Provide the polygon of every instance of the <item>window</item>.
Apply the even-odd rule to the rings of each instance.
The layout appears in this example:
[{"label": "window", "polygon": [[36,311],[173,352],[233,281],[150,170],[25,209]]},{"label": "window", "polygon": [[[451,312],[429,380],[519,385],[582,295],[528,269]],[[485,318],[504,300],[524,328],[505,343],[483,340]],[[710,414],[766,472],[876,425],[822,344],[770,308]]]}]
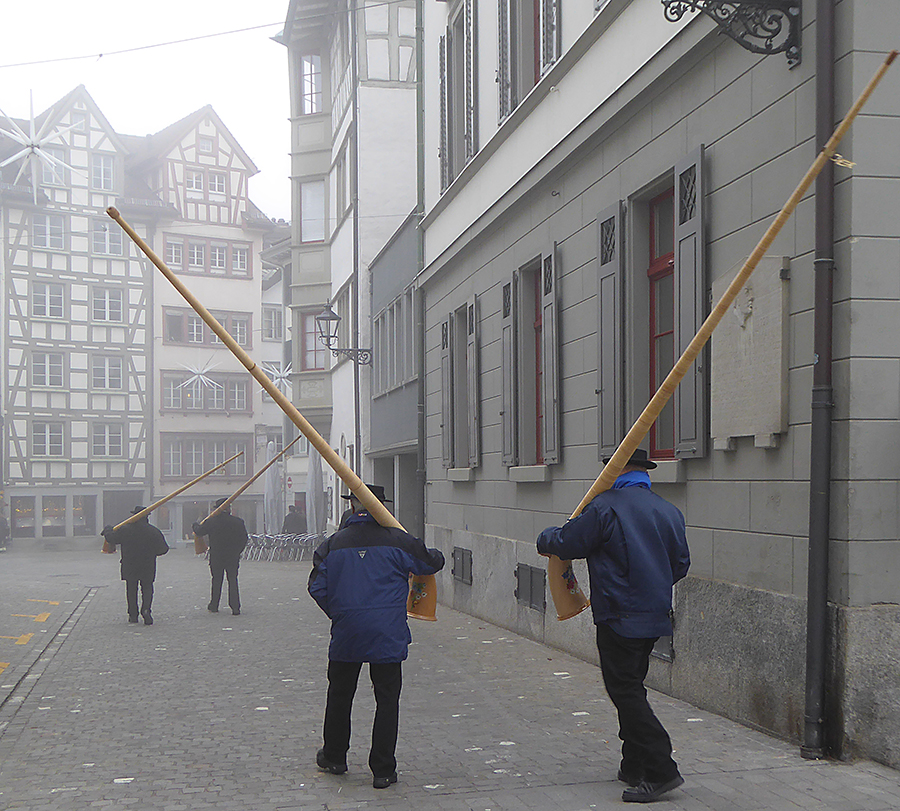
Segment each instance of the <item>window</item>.
[{"label": "window", "polygon": [[121,424],[100,424],[94,423],[92,427],[92,454],[96,457],[123,457],[123,429]]},{"label": "window", "polygon": [[[245,277],[249,275],[250,261],[250,251],[247,245],[235,245],[224,241],[195,238],[186,239],[176,235],[165,235],[165,254],[166,264],[173,270],[194,273],[207,273],[219,276],[231,275]],[[185,253],[188,262],[185,266]]]},{"label": "window", "polygon": [[205,343],[205,334],[204,323],[200,316],[192,314],[188,314],[187,319],[187,343]]},{"label": "window", "polygon": [[557,300],[557,273],[554,250],[519,269],[501,289],[501,361],[502,367],[501,422],[503,465],[510,466],[556,464],[560,459],[559,347]]},{"label": "window", "polygon": [[163,381],[163,410],[180,410],[182,407],[182,381],[181,377],[164,376]]},{"label": "window", "polygon": [[222,245],[212,245],[210,249],[210,266],[211,272],[221,275],[225,273],[227,268],[227,247]]},{"label": "window", "polygon": [[245,247],[232,246],[232,270],[235,275],[246,275],[249,271],[249,249]]},{"label": "window", "polygon": [[176,434],[162,434],[161,439],[162,463],[162,477],[167,478],[194,478],[241,451],[245,453],[226,466],[222,475],[230,477],[244,477],[247,469],[246,451],[250,441],[245,437],[235,437],[219,434],[203,434],[188,436]]},{"label": "window", "polygon": [[326,348],[319,342],[315,318],[316,313],[302,313],[300,317],[301,323],[300,366],[302,371],[321,370],[326,369]]},{"label": "window", "polygon": [[[172,344],[199,344],[214,345],[219,343],[219,339],[198,315],[192,310],[176,308],[165,308],[163,313],[164,325],[164,342]],[[250,348],[251,318],[248,314],[213,312],[212,314],[242,347]]]},{"label": "window", "polygon": [[42,184],[47,185],[63,186],[67,184],[68,175],[66,167],[59,164],[66,163],[66,150],[60,146],[47,145],[43,147],[44,153],[51,158],[52,166],[42,165]]},{"label": "window", "polygon": [[205,243],[190,242],[188,246],[188,265],[190,269],[205,268]]},{"label": "window", "polygon": [[204,410],[204,385],[200,379],[195,379],[182,385],[184,407],[188,410]]},{"label": "window", "polygon": [[185,174],[185,186],[186,190],[191,191],[203,192],[204,187],[203,178],[203,171],[188,169]]},{"label": "window", "polygon": [[439,41],[440,128],[441,190],[445,190],[478,150],[477,113],[477,78],[476,5],[474,0],[461,0],[452,15],[446,32]]},{"label": "window", "polygon": [[63,431],[63,422],[52,422],[38,421],[33,423],[32,434],[32,452],[35,457],[62,457],[64,452]]},{"label": "window", "polygon": [[163,477],[176,477],[181,476],[182,462],[181,445],[176,441],[164,442],[162,453]]},{"label": "window", "polygon": [[209,172],[209,192],[212,194],[218,194],[222,195],[226,194],[226,177],[225,173],[219,172]]},{"label": "window", "polygon": [[306,55],[300,57],[300,113],[304,115],[313,114],[322,112],[322,80],[321,57],[317,55]]},{"label": "window", "polygon": [[245,347],[249,345],[250,325],[250,321],[249,317],[243,316],[230,316],[230,327],[228,330],[234,339],[240,346]]},{"label": "window", "polygon": [[32,354],[31,381],[32,386],[53,387],[60,387],[64,386],[63,373],[63,355],[59,353],[36,352]]},{"label": "window", "polygon": [[97,389],[104,389],[121,390],[123,382],[123,367],[122,358],[118,357],[94,356],[92,360],[92,388]]},{"label": "window", "polygon": [[106,222],[101,220],[94,220],[91,225],[92,247],[92,251],[96,254],[121,255],[123,251],[122,233],[121,229]]},{"label": "window", "polygon": [[498,67],[499,117],[501,121],[512,112],[559,57],[561,50],[560,0],[499,0],[499,63]]},{"label": "window", "polygon": [[175,269],[179,269],[183,268],[184,258],[184,245],[182,241],[177,241],[173,239],[167,238],[165,252],[167,265],[171,268]]},{"label": "window", "polygon": [[199,440],[193,440],[189,439],[184,441],[183,460],[183,464],[185,475],[192,477],[198,476],[204,472],[203,467],[203,442]]},{"label": "window", "polygon": [[31,313],[33,317],[62,318],[64,314],[64,297],[63,286],[60,284],[32,282]]},{"label": "window", "polygon": [[283,340],[283,312],[281,307],[264,306],[262,309],[262,336],[264,340],[279,341]]},{"label": "window", "polygon": [[206,154],[211,154],[214,150],[214,143],[212,138],[201,136],[198,140],[198,146],[199,152]]},{"label": "window", "polygon": [[205,398],[208,409],[222,411],[225,409],[225,387],[220,383],[216,385],[206,387]]},{"label": "window", "polygon": [[91,185],[93,189],[105,191],[112,191],[114,186],[114,178],[113,174],[114,164],[114,155],[93,153],[91,156]]},{"label": "window", "polygon": [[51,215],[33,214],[32,246],[38,248],[65,249],[65,225],[64,218],[59,215]]},{"label": "window", "polygon": [[480,412],[480,363],[478,317],[478,298],[472,298],[462,307],[453,312],[441,327],[442,433],[442,453],[444,467],[477,467],[480,463],[481,425]]},{"label": "window", "polygon": [[92,299],[92,316],[95,321],[122,323],[123,319],[123,291],[119,289],[94,288]]},{"label": "window", "polygon": [[248,389],[246,380],[228,381],[228,407],[229,411],[248,411]]},{"label": "window", "polygon": [[301,198],[301,242],[323,241],[325,237],[325,185],[323,180],[305,182],[300,184]]}]

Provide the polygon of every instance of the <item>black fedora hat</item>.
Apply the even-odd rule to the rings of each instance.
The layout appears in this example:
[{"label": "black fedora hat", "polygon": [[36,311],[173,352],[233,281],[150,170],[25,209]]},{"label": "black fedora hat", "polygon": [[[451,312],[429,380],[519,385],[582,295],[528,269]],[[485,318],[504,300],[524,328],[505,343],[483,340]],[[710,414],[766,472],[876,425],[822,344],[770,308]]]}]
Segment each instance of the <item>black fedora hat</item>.
[{"label": "black fedora hat", "polygon": [[214,508],[217,508],[224,504],[227,500],[227,498],[220,498],[214,502]]},{"label": "black fedora hat", "polygon": [[139,505],[134,507],[131,514],[135,515],[145,510],[147,508],[144,506]]},{"label": "black fedora hat", "polygon": [[[649,460],[647,451],[641,448],[636,449],[626,465],[631,465],[643,467],[646,469],[655,469],[658,465],[654,462]],[[611,456],[603,458],[603,463],[606,464],[610,462]]]},{"label": "black fedora hat", "polygon": [[[383,503],[392,503],[391,500],[386,498],[384,489],[381,485],[366,484],[366,487]],[[340,496],[344,499],[350,499],[356,497],[351,493]]]}]

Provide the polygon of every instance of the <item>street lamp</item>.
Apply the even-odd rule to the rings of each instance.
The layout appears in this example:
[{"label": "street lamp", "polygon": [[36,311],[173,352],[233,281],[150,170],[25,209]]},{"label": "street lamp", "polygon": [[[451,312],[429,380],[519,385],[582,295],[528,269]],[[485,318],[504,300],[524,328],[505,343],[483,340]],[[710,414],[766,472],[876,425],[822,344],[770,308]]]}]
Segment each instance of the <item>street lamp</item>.
[{"label": "street lamp", "polygon": [[330,350],[335,357],[342,355],[349,358],[359,365],[371,365],[372,361],[371,349],[347,348],[336,347],[341,316],[334,312],[329,303],[326,305],[321,314],[315,317],[319,341]]}]

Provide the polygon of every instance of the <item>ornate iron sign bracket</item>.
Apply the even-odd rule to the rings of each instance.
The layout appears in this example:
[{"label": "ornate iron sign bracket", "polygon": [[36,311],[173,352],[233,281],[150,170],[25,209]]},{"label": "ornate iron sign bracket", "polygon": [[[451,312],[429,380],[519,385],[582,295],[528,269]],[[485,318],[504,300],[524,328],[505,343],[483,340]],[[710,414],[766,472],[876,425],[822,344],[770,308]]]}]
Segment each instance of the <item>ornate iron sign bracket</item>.
[{"label": "ornate iron sign bracket", "polygon": [[667,21],[676,22],[688,11],[700,11],[712,19],[724,33],[746,49],[754,53],[765,54],[785,53],[790,69],[799,64],[801,60],[800,34],[801,28],[801,0],[661,0]]}]

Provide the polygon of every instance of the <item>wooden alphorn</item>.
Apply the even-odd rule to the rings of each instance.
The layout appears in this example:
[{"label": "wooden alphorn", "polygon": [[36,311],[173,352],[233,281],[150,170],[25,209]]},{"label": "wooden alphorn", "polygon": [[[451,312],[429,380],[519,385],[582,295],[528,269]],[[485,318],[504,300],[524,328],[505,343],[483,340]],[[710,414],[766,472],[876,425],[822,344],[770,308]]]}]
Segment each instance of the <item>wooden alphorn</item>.
[{"label": "wooden alphorn", "polygon": [[[300,438],[299,434],[294,440],[268,462],[220,505],[211,512],[200,522],[201,524],[223,511],[240,495],[254,483],[266,470],[286,453]],[[203,554],[207,551],[208,547],[205,541],[198,535],[194,532],[194,542],[195,554],[199,555]]]},{"label": "wooden alphorn", "polygon": [[[770,246],[814,180],[829,160],[833,159],[838,145],[899,52],[895,50],[890,53],[848,112],[742,267],[652,398],[570,517],[569,521],[578,516],[592,499],[612,486],[688,370]],[[560,621],[575,616],[590,604],[577,584],[570,562],[551,556],[548,562],[548,579],[551,593]]]},{"label": "wooden alphorn", "polygon": [[[110,207],[106,213],[116,221],[140,249],[163,274],[182,296],[299,429],[367,510],[381,526],[404,529],[400,523],[319,433],[313,427],[230,334],[122,217],[117,209]],[[422,577],[413,577],[408,605],[408,615],[418,619],[435,619],[422,613],[428,598],[434,598],[436,581],[433,575]]]},{"label": "wooden alphorn", "polygon": [[[212,468],[176,490],[170,494],[160,499],[139,512],[134,514],[113,527],[113,532],[124,526],[140,519],[178,495],[242,455],[244,451],[239,451],[235,455]],[[102,553],[112,554],[113,550],[109,546],[105,538],[102,549]]]}]

